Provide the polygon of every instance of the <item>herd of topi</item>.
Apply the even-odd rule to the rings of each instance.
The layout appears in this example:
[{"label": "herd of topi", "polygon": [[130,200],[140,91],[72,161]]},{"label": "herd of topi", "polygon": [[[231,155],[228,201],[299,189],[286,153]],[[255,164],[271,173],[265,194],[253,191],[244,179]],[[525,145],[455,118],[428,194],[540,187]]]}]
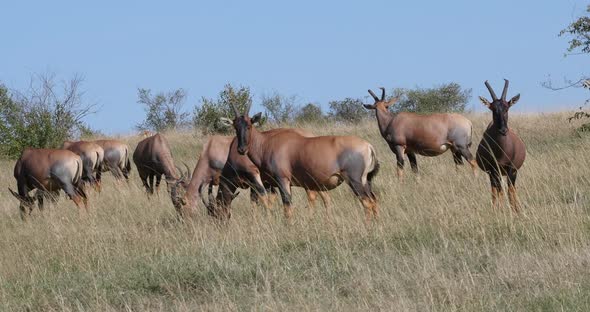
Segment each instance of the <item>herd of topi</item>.
[{"label": "herd of topi", "polygon": [[[364,207],[367,223],[378,216],[377,199],[372,189],[372,182],[379,169],[375,148],[367,141],[355,136],[316,136],[306,130],[283,128],[259,132],[255,126],[261,120],[261,113],[250,116],[248,106],[242,114],[231,104],[235,119],[222,118],[222,122],[235,128],[236,136],[212,136],[205,145],[193,173],[186,165],[186,172],[176,167],[166,139],[160,133],[150,136],[139,142],[133,154],[133,159],[142,182],[149,195],[157,192],[163,175],[173,204],[180,217],[190,216],[202,201],[209,215],[222,219],[229,219],[231,215],[231,202],[238,194],[237,189],[251,188],[251,200],[270,208],[269,195],[279,193],[283,204],[285,217],[290,219],[293,213],[291,190],[292,185],[306,189],[309,204],[313,207],[319,194],[327,209],[332,204],[327,192],[346,182]],[[414,173],[418,171],[416,155],[437,156],[451,150],[455,164],[460,166],[465,158],[476,173],[476,165],[490,176],[493,207],[497,207],[503,196],[502,176],[507,176],[509,204],[516,213],[520,210],[515,187],[517,172],[524,162],[526,152],[524,143],[508,126],[508,110],[519,100],[520,94],[506,101],[509,80],[505,80],[502,96],[498,98],[489,83],[485,84],[492,98],[491,102],[481,96],[480,101],[491,110],[493,118],[484,133],[474,158],[469,149],[472,143],[472,123],[460,114],[439,114],[423,115],[407,112],[392,114],[388,109],[397,99],[386,101],[384,87],[379,99],[372,90],[367,90],[376,103],[364,107],[375,111],[379,131],[396,157],[398,178],[403,179],[404,153]],[[78,207],[87,207],[86,185],[92,186],[99,192],[101,188],[101,173],[110,171],[117,180],[128,179],[131,168],[128,145],[116,140],[64,142],[62,149],[24,149],[14,168],[18,192],[8,189],[20,202],[20,212],[23,219],[31,213],[36,199],[39,209],[43,209],[44,199],[56,200],[62,189]],[[218,186],[217,195],[213,196],[213,186]],[[34,198],[28,194],[36,189]]]}]

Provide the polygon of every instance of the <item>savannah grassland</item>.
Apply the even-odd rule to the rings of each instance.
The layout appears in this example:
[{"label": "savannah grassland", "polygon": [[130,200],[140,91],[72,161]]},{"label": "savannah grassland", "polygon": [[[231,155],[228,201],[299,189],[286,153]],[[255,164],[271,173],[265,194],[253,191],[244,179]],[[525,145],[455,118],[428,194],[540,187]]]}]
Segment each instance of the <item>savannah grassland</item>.
[{"label": "savannah grassland", "polygon": [[[356,126],[330,125],[309,128],[318,134],[355,134],[368,140],[376,147],[382,167],[374,182],[381,209],[380,219],[371,225],[365,226],[363,210],[346,184],[331,192],[334,202],[332,217],[328,218],[319,200],[314,213],[308,208],[303,190],[295,189],[295,212],[293,225],[285,223],[279,203],[269,213],[260,207],[252,208],[245,190],[236,200],[231,221],[225,225],[218,224],[201,212],[193,222],[179,223],[164,186],[157,197],[146,198],[135,170],[130,184],[116,184],[110,174],[105,176],[103,193],[91,192],[89,213],[80,215],[72,202],[64,199],[23,223],[19,218],[17,201],[7,192],[7,186],[16,187],[12,172],[14,161],[0,161],[0,310],[118,311],[261,310],[314,310],[477,311],[518,310],[550,311],[559,310],[590,311],[590,135],[577,135],[564,114],[528,115],[513,114],[509,122],[527,144],[528,156],[517,182],[523,213],[517,216],[508,209],[492,210],[488,177],[481,172],[475,178],[467,165],[456,171],[450,152],[438,158],[419,157],[420,177],[406,170],[406,181],[400,185],[395,174],[394,158],[379,134],[374,119]],[[193,133],[168,133],[176,162],[194,166],[206,138]],[[469,116],[474,122],[474,153],[482,133],[491,115]],[[125,138],[133,149],[139,137]]]}]

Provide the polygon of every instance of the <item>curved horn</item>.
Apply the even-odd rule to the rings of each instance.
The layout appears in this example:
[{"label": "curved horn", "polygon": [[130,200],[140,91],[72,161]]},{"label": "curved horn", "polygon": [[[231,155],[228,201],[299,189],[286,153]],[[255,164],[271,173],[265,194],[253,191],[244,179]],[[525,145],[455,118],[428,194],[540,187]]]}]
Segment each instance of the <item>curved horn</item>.
[{"label": "curved horn", "polygon": [[384,101],[385,99],[385,89],[384,87],[380,87],[380,88],[382,91],[381,97],[381,101]]},{"label": "curved horn", "polygon": [[23,201],[23,197],[18,194],[18,193],[14,191],[9,187],[8,189],[14,197],[16,197],[19,201]]},{"label": "curved horn", "polygon": [[180,174],[180,178],[178,178],[178,180],[182,180],[183,176],[184,178],[184,174],[183,172],[179,167],[175,165],[175,167],[177,171],[178,174]]},{"label": "curved horn", "polygon": [[229,104],[231,107],[233,111],[236,118],[238,118],[240,115],[239,111],[234,104],[230,102]]},{"label": "curved horn", "polygon": [[183,161],[183,164],[187,170],[187,174],[186,175],[189,180],[192,178],[191,172],[189,166],[185,163]]},{"label": "curved horn", "polygon": [[507,90],[508,90],[509,82],[506,78],[505,80],[504,78],[505,82],[503,90],[501,99],[504,101],[506,100]]},{"label": "curved horn", "polygon": [[379,99],[370,88],[368,91],[371,96],[372,96],[376,103],[377,102],[379,101]]},{"label": "curved horn", "polygon": [[487,80],[486,79],[485,84],[486,86],[492,97],[492,98],[494,101],[498,99],[494,91]]},{"label": "curved horn", "polygon": [[252,102],[251,101],[249,102],[248,103],[244,112],[244,116],[249,116],[249,112],[251,107]]}]

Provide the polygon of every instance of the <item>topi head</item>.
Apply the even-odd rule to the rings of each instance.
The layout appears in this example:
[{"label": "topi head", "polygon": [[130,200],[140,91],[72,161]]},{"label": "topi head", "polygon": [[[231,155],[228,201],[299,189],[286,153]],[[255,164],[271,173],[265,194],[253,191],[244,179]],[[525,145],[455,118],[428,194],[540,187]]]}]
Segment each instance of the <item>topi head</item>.
[{"label": "topi head", "polygon": [[378,98],[372,90],[370,88],[368,91],[372,98],[374,99],[375,103],[373,104],[363,104],[363,106],[367,109],[383,109],[387,110],[389,106],[390,106],[398,101],[398,99],[397,98],[393,98],[388,101],[385,101],[385,88],[381,87],[380,86],[381,92],[381,98]]},{"label": "topi head", "polygon": [[492,98],[492,102],[489,102],[486,98],[481,96],[479,97],[480,101],[492,111],[493,115],[493,123],[497,128],[500,134],[506,135],[508,131],[508,114],[509,108],[513,105],[517,103],[520,98],[520,93],[513,97],[508,101],[506,99],[509,83],[509,81],[504,78],[505,82],[501,98],[498,98],[495,93],[488,81],[485,81],[485,85],[487,88]]}]

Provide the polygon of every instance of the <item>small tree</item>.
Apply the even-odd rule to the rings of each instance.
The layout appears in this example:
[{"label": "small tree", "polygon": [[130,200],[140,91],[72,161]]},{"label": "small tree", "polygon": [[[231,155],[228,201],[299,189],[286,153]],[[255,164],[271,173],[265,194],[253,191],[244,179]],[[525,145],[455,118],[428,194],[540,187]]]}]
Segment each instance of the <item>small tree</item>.
[{"label": "small tree", "polygon": [[[590,118],[590,113],[586,111],[585,111],[583,107],[580,107],[578,111],[568,118],[568,122],[569,121],[580,119],[586,119]],[[590,123],[584,123],[578,128],[580,131],[589,132],[590,130]],[[586,80],[582,82],[582,86],[586,89],[590,89],[590,80]],[[586,105],[590,100],[586,100],[585,103]]]},{"label": "small tree", "polygon": [[83,93],[80,89],[83,80],[81,76],[76,76],[68,81],[64,81],[59,86],[55,81],[55,76],[51,74],[33,76],[28,90],[11,92],[4,86],[0,84],[0,153],[13,158],[18,157],[23,149],[27,147],[40,148],[57,148],[66,140],[78,137],[89,130],[88,126],[83,123],[82,119],[92,112],[93,105],[85,104],[82,99]]},{"label": "small tree", "polygon": [[295,120],[297,122],[303,123],[306,122],[318,122],[324,119],[324,116],[320,107],[317,105],[313,103],[308,103],[308,104],[300,108],[296,115]]},{"label": "small tree", "polygon": [[459,84],[455,83],[449,83],[432,88],[400,89],[394,90],[394,96],[399,98],[398,102],[391,108],[395,111],[405,111],[426,113],[439,112],[464,112],[467,103],[471,97],[472,89],[467,89],[463,90]]},{"label": "small tree", "polygon": [[338,121],[357,123],[363,119],[368,116],[368,112],[364,109],[363,105],[363,101],[361,99],[347,98],[343,99],[345,100],[335,101],[330,101],[329,103],[330,109],[329,116],[333,118]]},{"label": "small tree", "polygon": [[286,97],[279,94],[275,92],[271,96],[262,96],[262,105],[274,123],[287,123],[293,121],[297,110],[297,107],[295,103],[296,99],[296,96]]},{"label": "small tree", "polygon": [[[581,16],[566,28],[560,31],[559,36],[563,36],[565,35],[573,37],[569,42],[569,46],[566,50],[572,54],[590,54],[590,16]],[[584,75],[576,81],[567,81],[567,85],[564,87],[560,87],[556,88],[552,86],[550,81],[545,83],[545,87],[556,90],[573,87],[583,87],[589,90],[590,86],[590,77]],[[590,118],[590,113],[585,110],[584,107],[580,107],[579,111],[569,118],[567,119],[570,121],[574,119],[585,119]],[[590,123],[585,123],[579,129],[583,131],[590,131]],[[590,4],[586,9],[586,14],[590,14]],[[590,99],[585,101],[585,106],[590,100]]]},{"label": "small tree", "polygon": [[234,87],[230,84],[226,84],[216,100],[204,98],[202,98],[202,103],[200,107],[195,107],[193,118],[193,122],[196,128],[200,128],[205,133],[231,133],[232,129],[229,129],[219,122],[220,117],[234,118],[233,111],[230,106],[232,102],[242,113],[246,107],[252,104],[252,99],[249,87],[240,86],[238,89]]},{"label": "small tree", "polygon": [[162,131],[172,129],[176,129],[188,125],[188,119],[189,113],[183,112],[183,108],[186,97],[186,93],[183,89],[179,89],[169,92],[160,92],[153,96],[150,89],[139,88],[138,91],[138,103],[144,105],[146,116],[145,120],[138,124],[136,128],[140,130],[145,130]]},{"label": "small tree", "polygon": [[[580,49],[580,52],[585,54],[590,53],[590,16],[580,16],[577,20],[573,22],[566,28],[560,31],[559,36],[567,35],[573,37],[569,42],[568,52],[574,52]],[[590,13],[590,5],[588,5],[586,9],[586,14]]]}]

